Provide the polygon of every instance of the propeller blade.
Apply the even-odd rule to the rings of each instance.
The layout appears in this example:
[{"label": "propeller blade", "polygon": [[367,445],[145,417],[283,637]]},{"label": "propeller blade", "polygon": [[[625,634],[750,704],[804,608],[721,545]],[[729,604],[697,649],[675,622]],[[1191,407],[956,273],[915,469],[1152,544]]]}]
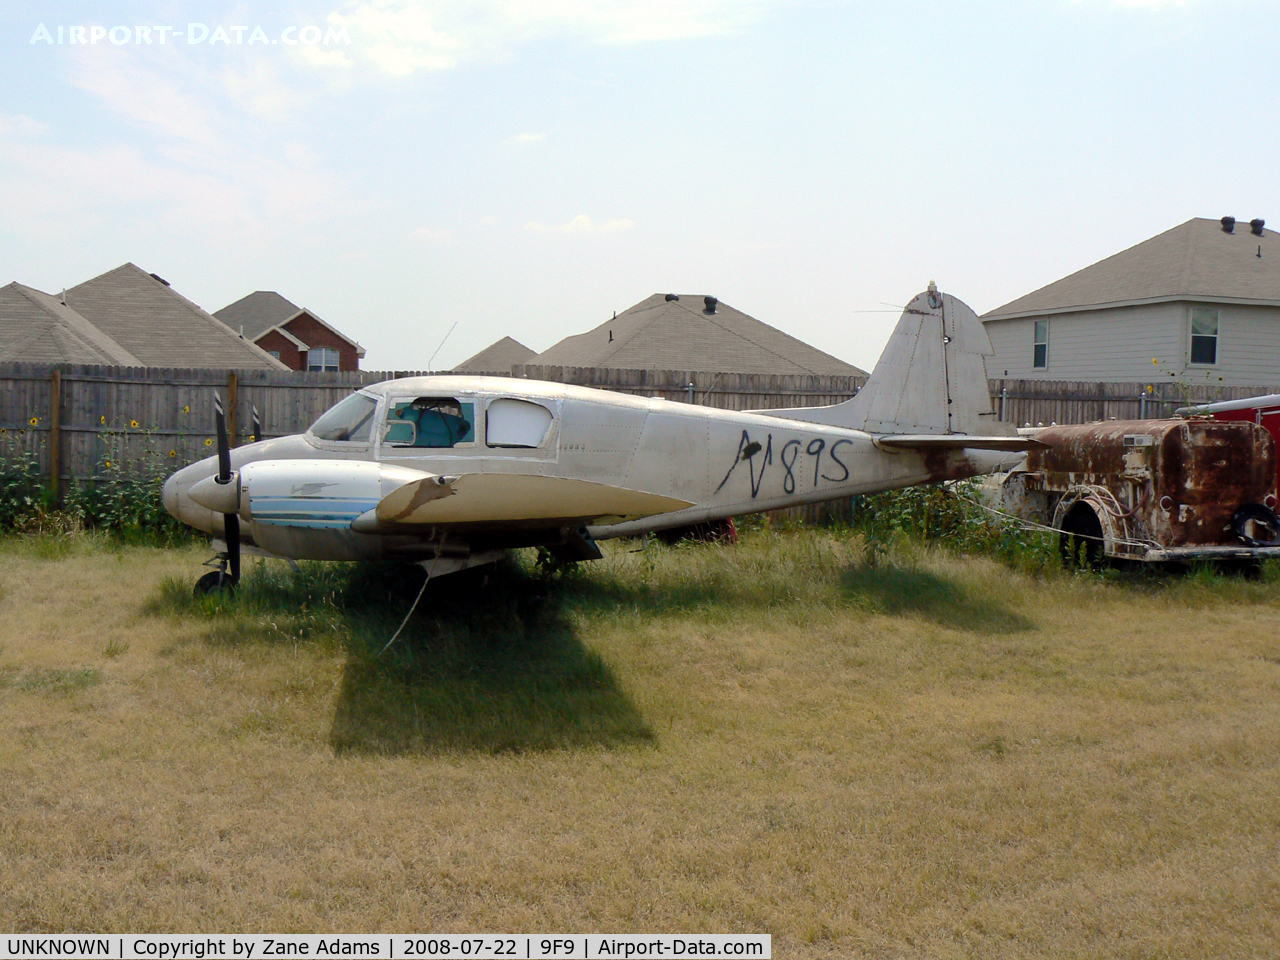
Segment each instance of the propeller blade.
[{"label": "propeller blade", "polygon": [[[215,479],[218,484],[229,484],[235,480],[231,470],[230,451],[225,414],[219,392],[215,392],[215,410],[217,441],[218,473]],[[225,538],[227,546],[228,575],[233,587],[237,584],[240,576],[240,528],[238,515],[233,512],[223,513]]]},{"label": "propeller blade", "polygon": [[255,403],[252,407],[253,433],[253,441],[256,442],[263,440],[262,433],[261,422],[258,409]]},{"label": "propeller blade", "polygon": [[215,391],[215,413],[217,441],[218,470],[217,483],[224,484],[231,482],[230,452],[225,415],[220,394]]}]

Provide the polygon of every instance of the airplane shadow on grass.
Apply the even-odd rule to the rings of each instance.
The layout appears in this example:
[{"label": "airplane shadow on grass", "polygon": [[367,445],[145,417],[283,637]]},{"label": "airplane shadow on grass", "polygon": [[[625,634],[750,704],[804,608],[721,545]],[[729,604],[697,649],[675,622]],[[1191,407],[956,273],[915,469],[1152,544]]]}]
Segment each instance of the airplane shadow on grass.
[{"label": "airplane shadow on grass", "polygon": [[852,569],[842,576],[842,585],[852,604],[869,612],[892,616],[917,616],[945,628],[983,633],[1006,634],[1034,630],[1037,624],[993,601],[968,597],[961,586],[927,571],[909,568],[878,566]]},{"label": "airplane shadow on grass", "polygon": [[[336,753],[401,754],[436,751],[502,753],[588,746],[610,747],[654,742],[654,734],[622,688],[613,670],[583,643],[564,611],[554,586],[505,563],[497,567],[458,574],[430,584],[396,644],[378,656],[399,622],[369,608],[348,611],[354,640],[341,681],[329,742]],[[388,606],[403,615],[406,597],[417,596],[422,573],[415,568],[387,571],[365,563],[352,574],[351,592],[401,598]],[[403,589],[387,587],[387,578],[403,578]]]}]

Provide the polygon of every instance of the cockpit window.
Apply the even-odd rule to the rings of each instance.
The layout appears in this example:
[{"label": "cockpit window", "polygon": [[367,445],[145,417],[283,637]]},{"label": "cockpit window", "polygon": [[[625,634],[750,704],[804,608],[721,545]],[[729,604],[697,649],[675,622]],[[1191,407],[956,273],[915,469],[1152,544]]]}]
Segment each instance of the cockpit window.
[{"label": "cockpit window", "polygon": [[315,438],[322,440],[337,441],[368,442],[371,436],[373,419],[377,406],[376,399],[360,393],[355,393],[338,403],[321,416],[312,426],[310,431]]},{"label": "cockpit window", "polygon": [[451,448],[459,444],[474,441],[474,403],[450,398],[420,397],[412,401],[394,401],[388,414],[385,442],[398,447]]}]

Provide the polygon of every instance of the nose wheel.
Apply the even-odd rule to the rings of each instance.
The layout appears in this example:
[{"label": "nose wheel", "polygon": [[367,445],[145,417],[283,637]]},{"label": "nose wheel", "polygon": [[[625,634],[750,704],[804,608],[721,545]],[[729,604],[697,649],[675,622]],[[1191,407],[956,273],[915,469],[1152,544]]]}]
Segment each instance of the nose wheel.
[{"label": "nose wheel", "polygon": [[230,594],[234,591],[238,583],[239,577],[232,572],[230,559],[227,553],[221,553],[204,564],[215,568],[198,579],[193,590],[194,596],[199,597],[220,591]]}]

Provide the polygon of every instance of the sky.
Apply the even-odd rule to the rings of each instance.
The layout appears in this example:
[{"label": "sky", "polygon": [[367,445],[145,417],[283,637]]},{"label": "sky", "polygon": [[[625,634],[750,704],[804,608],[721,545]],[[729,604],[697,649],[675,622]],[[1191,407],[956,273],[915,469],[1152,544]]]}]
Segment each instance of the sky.
[{"label": "sky", "polygon": [[6,2],[0,10],[0,283],[16,281],[53,293],[132,260],[212,312],[255,290],[276,290],[362,343],[366,370],[446,369],[506,335],[540,351],[656,293],[711,295],[855,365],[871,370],[905,303],[932,280],[982,313],[1193,217],[1280,218],[1278,93],[1273,62],[1280,33],[1280,5],[1269,0],[1017,0],[833,2],[822,0],[352,0],[334,3]]}]

